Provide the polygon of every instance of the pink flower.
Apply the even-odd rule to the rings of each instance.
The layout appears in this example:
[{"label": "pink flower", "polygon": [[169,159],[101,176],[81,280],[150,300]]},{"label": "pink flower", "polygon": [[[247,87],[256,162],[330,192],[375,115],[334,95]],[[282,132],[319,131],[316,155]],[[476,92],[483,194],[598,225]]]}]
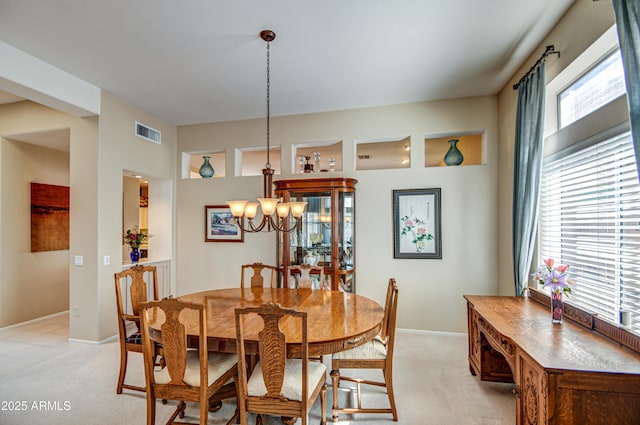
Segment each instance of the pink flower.
[{"label": "pink flower", "polygon": [[551,258],[548,259],[544,260],[544,265],[540,265],[532,275],[533,279],[543,286],[545,288],[549,288],[551,293],[564,294],[568,296],[572,291],[571,286],[576,282],[568,276],[569,265],[559,264],[554,267],[555,261]]},{"label": "pink flower", "polygon": [[414,221],[408,220],[406,222],[405,220],[405,225],[409,227],[412,227],[414,225],[413,222]]},{"label": "pink flower", "polygon": [[425,228],[421,227],[419,229],[418,227],[417,234],[420,235],[424,235],[426,232]]}]

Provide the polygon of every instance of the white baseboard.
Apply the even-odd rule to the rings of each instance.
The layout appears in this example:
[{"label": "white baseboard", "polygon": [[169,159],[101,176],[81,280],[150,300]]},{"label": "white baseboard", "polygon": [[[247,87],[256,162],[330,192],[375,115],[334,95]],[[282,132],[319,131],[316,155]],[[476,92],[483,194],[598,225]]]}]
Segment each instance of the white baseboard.
[{"label": "white baseboard", "polygon": [[425,330],[415,329],[410,329],[398,328],[395,330],[399,333],[422,335],[450,336],[455,337],[463,337],[467,338],[467,333],[448,332],[436,331]]},{"label": "white baseboard", "polygon": [[72,338],[68,338],[68,341],[76,343],[79,343],[89,345],[99,345],[117,340],[118,340],[119,336],[117,335],[118,334],[114,335],[99,341],[88,340]]},{"label": "white baseboard", "polygon": [[0,331],[6,330],[31,324],[43,321],[57,317],[69,314],[69,310],[68,310],[60,312],[41,317],[33,319],[23,322],[15,324],[0,328]]}]

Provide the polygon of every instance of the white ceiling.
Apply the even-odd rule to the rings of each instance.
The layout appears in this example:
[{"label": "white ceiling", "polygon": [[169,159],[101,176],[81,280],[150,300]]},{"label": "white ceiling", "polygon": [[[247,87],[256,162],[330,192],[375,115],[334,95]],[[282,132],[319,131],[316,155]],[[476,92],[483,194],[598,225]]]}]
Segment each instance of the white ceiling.
[{"label": "white ceiling", "polygon": [[176,0],[0,0],[0,40],[127,100],[177,125],[265,117],[266,44],[257,35],[264,28],[275,30],[277,38],[271,45],[271,112],[273,116],[471,96],[496,94],[575,0],[327,0],[323,1],[275,0],[268,1]]}]

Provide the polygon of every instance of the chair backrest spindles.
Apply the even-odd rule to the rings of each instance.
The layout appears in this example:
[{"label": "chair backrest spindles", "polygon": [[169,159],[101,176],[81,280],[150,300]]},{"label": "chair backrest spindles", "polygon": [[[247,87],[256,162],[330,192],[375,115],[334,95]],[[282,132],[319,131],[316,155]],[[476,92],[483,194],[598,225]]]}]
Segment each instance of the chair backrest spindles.
[{"label": "chair backrest spindles", "polygon": [[383,332],[381,335],[382,339],[387,343],[387,358],[390,363],[392,360],[395,342],[396,321],[398,301],[398,287],[394,278],[389,279],[389,288],[387,298],[387,303],[385,306],[385,316],[383,322]]},{"label": "chair backrest spindles", "polygon": [[288,273],[287,280],[289,283],[289,287],[291,287],[291,281],[297,278],[297,288],[308,288],[313,289],[313,279],[312,275],[318,275],[319,289],[324,289],[324,267],[318,266],[313,266],[306,264],[294,265],[288,267]]},{"label": "chair backrest spindles", "polygon": [[277,268],[274,266],[268,265],[258,262],[250,264],[243,264],[241,268],[241,287],[245,287],[245,275],[250,269],[253,273],[250,279],[250,287],[265,287],[265,280],[263,274],[263,270],[270,272],[269,287],[274,288],[275,286],[275,277],[277,273]]},{"label": "chair backrest spindles", "polygon": [[264,382],[267,389],[266,399],[282,399],[281,393],[284,380],[284,373],[287,356],[285,335],[278,325],[283,317],[289,317],[300,320],[300,326],[302,370],[302,400],[306,400],[308,393],[307,383],[308,377],[308,348],[307,325],[307,313],[291,309],[286,309],[275,303],[266,303],[259,307],[245,308],[236,308],[236,324],[239,382],[239,391],[246,391],[247,387],[245,340],[243,321],[248,315],[257,314],[263,320],[263,328],[258,334],[258,347]]},{"label": "chair backrest spindles", "polygon": [[117,308],[120,327],[118,328],[125,333],[125,321],[130,320],[134,322],[139,331],[139,320],[140,304],[152,300],[158,300],[157,270],[155,266],[143,265],[137,265],[114,274]]},{"label": "chair backrest spindles", "polygon": [[[171,385],[188,387],[184,380],[187,358],[187,337],[185,325],[180,320],[181,313],[190,311],[198,315],[199,339],[199,344],[198,348],[200,356],[201,384],[207,381],[207,337],[204,307],[200,304],[183,302],[173,298],[166,298],[160,301],[141,303],[141,329],[143,337],[144,350],[148,350],[148,354],[152,354],[152,343],[149,330],[149,320],[153,317],[159,315],[161,310],[164,315],[165,319],[160,328],[165,364],[171,378]],[[152,384],[154,382],[153,363],[149,364],[154,356],[150,355],[145,357],[145,369],[150,373],[147,377]]]}]

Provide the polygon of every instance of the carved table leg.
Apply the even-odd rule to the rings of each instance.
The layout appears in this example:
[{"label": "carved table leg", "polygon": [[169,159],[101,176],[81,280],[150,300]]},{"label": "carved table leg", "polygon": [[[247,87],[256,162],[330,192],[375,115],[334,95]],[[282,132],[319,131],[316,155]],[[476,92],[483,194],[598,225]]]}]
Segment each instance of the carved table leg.
[{"label": "carved table leg", "polygon": [[338,402],[339,374],[339,370],[332,370],[330,374],[332,381],[332,392],[333,396],[332,413],[332,418],[333,422],[338,422],[338,409],[339,411]]}]

